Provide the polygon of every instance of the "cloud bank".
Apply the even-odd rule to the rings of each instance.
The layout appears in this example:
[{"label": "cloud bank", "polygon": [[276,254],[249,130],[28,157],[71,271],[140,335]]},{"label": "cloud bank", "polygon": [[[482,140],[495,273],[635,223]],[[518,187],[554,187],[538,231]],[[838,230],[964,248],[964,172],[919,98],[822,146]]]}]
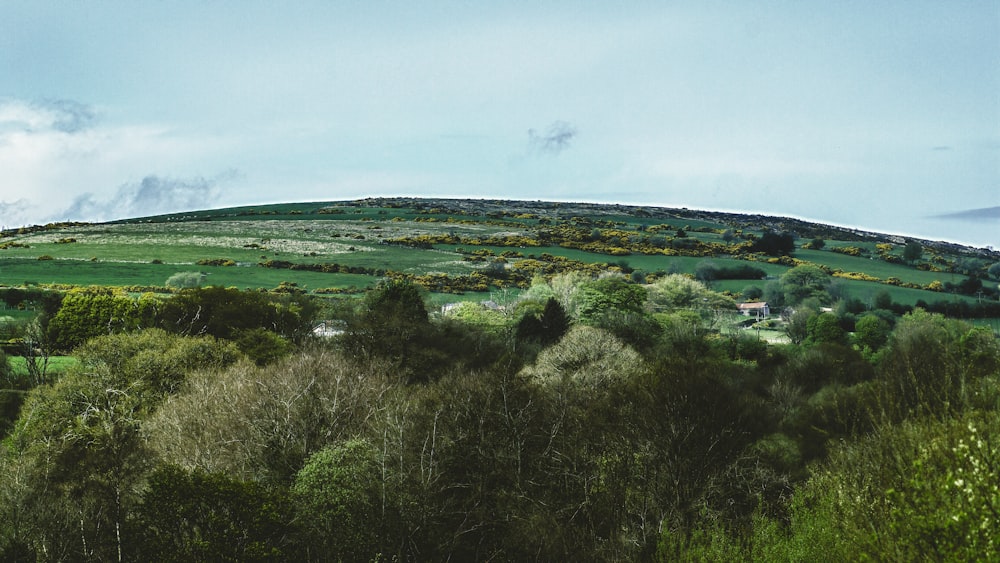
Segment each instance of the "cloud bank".
[{"label": "cloud bank", "polygon": [[0,101],[0,132],[44,133],[54,131],[69,134],[79,133],[92,127],[97,121],[97,114],[92,106],[74,100],[64,99],[48,99],[36,101],[12,100]]},{"label": "cloud bank", "polygon": [[185,179],[148,175],[138,182],[121,185],[113,196],[103,200],[89,192],[76,197],[70,206],[60,215],[68,220],[96,221],[145,216],[211,207],[219,198],[222,192],[221,185],[241,175],[236,171],[229,171],[214,178],[208,179],[200,177]]}]

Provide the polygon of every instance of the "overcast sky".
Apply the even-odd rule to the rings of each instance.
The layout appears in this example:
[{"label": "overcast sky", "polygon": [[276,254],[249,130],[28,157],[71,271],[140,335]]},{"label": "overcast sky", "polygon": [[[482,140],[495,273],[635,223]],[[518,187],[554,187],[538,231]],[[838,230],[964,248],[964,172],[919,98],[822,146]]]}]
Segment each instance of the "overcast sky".
[{"label": "overcast sky", "polygon": [[73,2],[0,0],[0,223],[7,227],[58,220],[94,221],[205,207],[400,195],[614,202],[788,215],[887,232],[1000,247],[1000,1],[936,1],[656,2],[240,1]]}]

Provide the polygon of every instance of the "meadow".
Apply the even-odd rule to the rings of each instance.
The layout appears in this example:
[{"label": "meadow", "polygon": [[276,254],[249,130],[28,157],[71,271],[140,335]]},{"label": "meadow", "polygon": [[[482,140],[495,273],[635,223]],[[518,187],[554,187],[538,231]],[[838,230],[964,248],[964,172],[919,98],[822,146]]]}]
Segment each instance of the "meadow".
[{"label": "meadow", "polygon": [[[270,290],[288,283],[308,292],[333,289],[355,291],[371,287],[388,272],[414,276],[430,275],[463,276],[491,268],[490,259],[469,260],[472,253],[507,256],[506,264],[545,254],[587,264],[615,266],[642,274],[693,273],[708,260],[719,268],[745,265],[747,256],[693,252],[640,253],[635,251],[617,255],[558,244],[530,246],[497,245],[490,242],[510,236],[532,241],[544,230],[574,229],[617,234],[608,238],[609,246],[625,232],[631,240],[649,240],[650,236],[676,241],[677,230],[684,230],[688,243],[725,247],[723,232],[737,232],[751,241],[785,220],[683,210],[559,203],[445,200],[386,199],[345,202],[313,202],[199,211],[100,224],[59,225],[5,232],[0,240],[0,286],[114,286],[166,292],[166,279],[179,272],[204,272],[204,285]],[[858,272],[879,280],[899,280],[894,284],[840,278],[846,294],[864,300],[881,291],[888,292],[896,302],[906,304],[947,298],[971,302],[972,296],[947,295],[900,285],[926,287],[933,282],[958,284],[968,279],[963,273],[926,271],[901,263],[891,263],[877,258],[875,245],[890,239],[873,236],[861,241],[855,232],[798,222],[791,224],[803,232],[794,252],[794,258],[844,272]],[[790,264],[768,262],[765,255],[750,263],[774,280],[790,269]],[[721,280],[712,285],[738,296],[749,285],[764,286],[768,280]],[[828,237],[823,251],[802,247],[812,237],[809,231],[842,234],[842,238]],[[334,273],[289,268],[293,265],[325,265],[347,266]],[[845,245],[863,249],[868,256],[852,256],[832,251]],[[441,243],[435,239],[447,236],[476,244]],[[397,244],[429,236],[434,244]],[[472,299],[487,298],[489,291],[466,295]],[[282,267],[263,267],[270,262]]]}]

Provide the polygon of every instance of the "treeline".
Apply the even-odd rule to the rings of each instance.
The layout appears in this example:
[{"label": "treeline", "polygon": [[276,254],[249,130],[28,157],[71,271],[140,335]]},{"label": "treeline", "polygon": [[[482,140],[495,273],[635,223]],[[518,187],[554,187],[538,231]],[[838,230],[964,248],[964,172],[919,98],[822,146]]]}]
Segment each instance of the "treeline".
[{"label": "treeline", "polygon": [[93,337],[159,327],[173,334],[192,335],[208,335],[240,342],[244,352],[254,358],[254,342],[262,338],[298,343],[309,334],[318,305],[299,293],[246,291],[214,287],[178,289],[170,298],[147,292],[136,298],[120,289],[97,287],[74,288],[64,292],[36,289],[5,289],[0,294],[8,305],[17,307],[28,304],[39,311],[36,320],[25,328],[27,334],[10,334],[7,352],[11,352],[28,340],[47,354],[67,354]]},{"label": "treeline", "polygon": [[[994,556],[1000,501],[991,467],[999,463],[1000,347],[991,332],[920,310],[899,317],[882,308],[849,313],[824,272],[794,268],[771,289],[796,309],[789,333],[802,330],[796,345],[767,344],[749,331],[726,331],[720,320],[736,303],[684,275],[666,275],[645,286],[621,276],[596,277],[577,272],[536,280],[516,303],[462,304],[443,316],[428,313],[421,288],[407,280],[393,280],[328,314],[339,321],[340,334],[328,340],[289,339],[296,347],[254,363],[240,350],[240,327],[263,314],[249,293],[213,288],[185,293],[169,323],[128,327],[88,339],[74,351],[80,366],[30,391],[0,459],[0,560],[283,561],[452,560],[535,561],[954,560],[985,560]],[[254,326],[279,335],[279,316]]]}]

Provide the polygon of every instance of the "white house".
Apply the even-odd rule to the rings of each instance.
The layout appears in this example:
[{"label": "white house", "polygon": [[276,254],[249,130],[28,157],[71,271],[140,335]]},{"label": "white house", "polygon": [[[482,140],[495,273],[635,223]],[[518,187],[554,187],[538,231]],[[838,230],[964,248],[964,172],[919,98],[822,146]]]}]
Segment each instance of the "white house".
[{"label": "white house", "polygon": [[754,316],[758,318],[762,318],[770,315],[770,311],[768,303],[764,302],[752,302],[748,303],[741,303],[737,305],[740,313],[745,316]]},{"label": "white house", "polygon": [[312,331],[314,336],[322,338],[328,338],[337,336],[344,333],[343,324],[333,321],[323,321],[316,325]]}]

